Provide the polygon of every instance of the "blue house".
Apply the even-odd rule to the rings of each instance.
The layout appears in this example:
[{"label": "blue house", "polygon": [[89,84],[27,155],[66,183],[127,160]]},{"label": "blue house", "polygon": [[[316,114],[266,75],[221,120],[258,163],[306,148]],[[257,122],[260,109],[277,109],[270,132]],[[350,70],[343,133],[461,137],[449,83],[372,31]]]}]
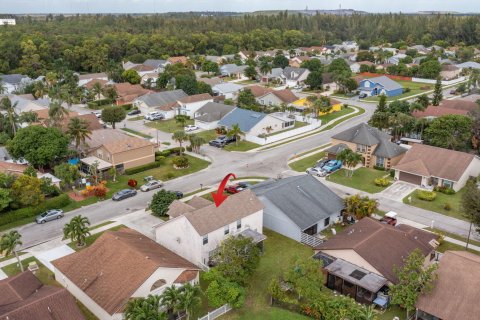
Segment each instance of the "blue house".
[{"label": "blue house", "polygon": [[403,88],[400,84],[385,76],[378,77],[362,80],[359,87],[360,95],[365,94],[368,96],[375,96],[379,95],[384,94],[389,97],[400,95],[403,93]]}]

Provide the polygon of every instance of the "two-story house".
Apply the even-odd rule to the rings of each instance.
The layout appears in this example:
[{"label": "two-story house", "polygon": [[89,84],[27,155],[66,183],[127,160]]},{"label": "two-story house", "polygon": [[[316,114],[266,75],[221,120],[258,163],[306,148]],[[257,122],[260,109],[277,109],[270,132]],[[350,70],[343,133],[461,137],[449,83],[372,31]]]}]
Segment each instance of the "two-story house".
[{"label": "two-story house", "polygon": [[293,87],[299,85],[303,85],[305,80],[306,80],[310,72],[307,68],[302,68],[286,67],[283,71],[283,73],[281,76],[282,82],[289,87]]},{"label": "two-story house", "polygon": [[196,112],[205,105],[210,102],[214,103],[213,102],[213,98],[210,94],[206,93],[201,93],[203,94],[198,94],[184,97],[180,98],[177,102],[178,106],[178,112],[179,114],[188,116],[192,118],[194,117]]},{"label": "two-story house", "polygon": [[362,162],[364,166],[372,168],[373,166],[389,169],[400,161],[404,155],[407,149],[392,142],[392,137],[386,133],[379,130],[364,123],[360,124],[337,134],[331,137],[331,142],[332,146],[326,150],[329,159],[335,159],[337,154],[343,150],[348,148],[362,155]]},{"label": "two-story house", "polygon": [[245,190],[227,198],[219,207],[206,199],[195,197],[188,203],[175,201],[171,204],[167,213],[171,219],[155,227],[156,241],[173,252],[199,266],[207,265],[218,247],[227,237],[241,235],[252,238],[258,243],[263,241],[266,237],[262,234],[263,226],[263,204],[251,190]]}]

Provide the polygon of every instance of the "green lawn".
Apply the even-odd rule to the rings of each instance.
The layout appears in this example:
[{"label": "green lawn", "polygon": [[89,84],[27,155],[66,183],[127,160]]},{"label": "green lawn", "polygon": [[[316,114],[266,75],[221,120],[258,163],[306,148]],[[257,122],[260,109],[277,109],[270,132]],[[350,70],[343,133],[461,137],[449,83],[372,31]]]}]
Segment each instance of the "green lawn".
[{"label": "green lawn", "polygon": [[354,171],[353,176],[350,178],[345,176],[345,169],[339,170],[327,177],[328,180],[337,183],[366,192],[371,193],[375,193],[380,192],[387,187],[380,187],[375,185],[374,179],[383,177],[389,174],[388,172],[362,167]]},{"label": "green lawn", "polygon": [[144,118],[144,116],[134,116],[136,117],[127,118],[127,121],[136,121],[143,120]]},{"label": "green lawn", "polygon": [[305,172],[306,169],[309,168],[313,167],[317,162],[325,156],[325,152],[319,152],[294,162],[290,163],[289,165],[292,170],[299,172]]},{"label": "green lawn", "polygon": [[354,109],[350,107],[346,107],[339,111],[328,113],[330,114],[323,115],[318,118],[322,121],[322,124],[325,124],[340,117],[351,113],[355,111]]},{"label": "green lawn", "polygon": [[[176,131],[183,131],[183,124],[182,126],[178,123],[177,123],[175,119],[168,119],[170,120],[151,121],[146,123],[146,126],[157,129],[164,132],[173,133]],[[192,125],[194,124],[194,120],[190,119],[186,121],[185,126],[188,125]]]},{"label": "green lawn", "polygon": [[125,132],[133,134],[144,138],[150,139],[153,137],[151,136],[143,133],[132,129],[126,128],[121,128],[121,130],[125,131]]},{"label": "green lawn", "polygon": [[309,123],[299,121],[295,121],[295,123],[294,127],[284,130],[269,134],[265,135],[268,137],[276,135],[289,131],[306,126]]},{"label": "green lawn", "polygon": [[[462,189],[454,195],[447,195],[436,191],[437,196],[434,201],[427,201],[421,200],[416,197],[415,191],[403,199],[404,203],[421,208],[427,210],[436,212],[459,219],[466,220],[463,216],[461,212],[460,204],[462,195],[464,193],[464,189]],[[451,207],[451,210],[445,210],[444,207],[446,203],[449,203]],[[410,196],[412,200],[411,204],[408,200]]]},{"label": "green lawn", "polygon": [[215,133],[217,132],[213,129],[211,130],[195,132],[190,133],[190,134],[194,134],[196,136],[202,137],[205,141],[207,143],[212,140],[216,139],[219,136]]},{"label": "green lawn", "polygon": [[[59,284],[55,281],[54,274],[34,257],[31,257],[21,261],[23,266],[24,266],[24,270],[28,270],[28,266],[30,262],[36,262],[39,268],[39,269],[34,272],[37,277],[43,284],[59,286]],[[17,274],[21,272],[20,268],[17,263],[13,263],[2,268],[6,275],[10,277]]]},{"label": "green lawn", "polygon": [[[394,97],[391,97],[387,98],[387,101],[392,101],[400,99],[409,97],[415,95],[431,91],[434,89],[434,84],[420,83],[409,81],[398,81],[394,80],[398,83],[403,86],[404,90],[407,88],[410,88],[410,91]],[[379,96],[374,96],[376,97],[370,97],[363,99],[366,101],[379,101]]]},{"label": "green lawn", "polygon": [[229,144],[224,147],[224,150],[229,151],[238,151],[243,152],[248,151],[259,147],[261,146],[255,143],[243,140],[237,143],[233,143]]}]

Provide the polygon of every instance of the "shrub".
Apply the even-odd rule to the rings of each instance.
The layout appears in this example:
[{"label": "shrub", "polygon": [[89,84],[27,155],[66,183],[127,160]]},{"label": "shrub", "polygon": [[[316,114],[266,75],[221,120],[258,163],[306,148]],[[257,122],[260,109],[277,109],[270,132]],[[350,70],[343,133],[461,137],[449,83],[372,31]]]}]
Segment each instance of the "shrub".
[{"label": "shrub", "polygon": [[416,195],[418,199],[426,201],[432,201],[436,199],[436,192],[424,190],[417,190]]},{"label": "shrub", "polygon": [[130,111],[132,109],[133,105],[131,104],[125,104],[120,106],[126,111]]},{"label": "shrub", "polygon": [[451,204],[450,203],[446,203],[444,204],[444,208],[446,211],[450,211],[452,208]]},{"label": "shrub", "polygon": [[383,171],[387,170],[382,166],[379,166],[375,165],[373,168],[377,170]]},{"label": "shrub", "polygon": [[67,194],[62,194],[62,195],[49,199],[42,203],[34,207],[29,207],[16,210],[0,214],[0,225],[4,225],[23,219],[33,217],[47,210],[52,209],[57,209],[62,208],[68,205],[72,201]]},{"label": "shrub", "polygon": [[137,186],[138,182],[134,179],[129,179],[128,181],[128,185],[133,188],[135,188]]},{"label": "shrub", "polygon": [[130,175],[138,173],[152,169],[160,167],[163,164],[160,162],[155,161],[155,162],[150,163],[145,165],[139,166],[133,168],[125,169],[125,173],[126,175]]},{"label": "shrub", "polygon": [[374,181],[375,185],[382,187],[388,187],[386,186],[390,185],[390,180],[389,180],[385,178],[376,178]]},{"label": "shrub", "polygon": [[395,171],[394,170],[390,170],[389,174],[391,178],[394,178],[395,176]]},{"label": "shrub", "polygon": [[96,109],[94,110],[102,109],[102,107],[107,105],[112,104],[112,100],[108,99],[102,99],[100,100],[92,101],[87,103],[87,106],[91,109]]},{"label": "shrub", "polygon": [[187,157],[182,156],[178,156],[174,158],[173,161],[172,161],[175,166],[179,168],[184,168],[188,167],[189,163],[189,161]]},{"label": "shrub", "polygon": [[0,135],[0,145],[6,145],[9,140],[10,140],[10,136],[6,133],[5,132],[1,132]]},{"label": "shrub", "polygon": [[170,152],[170,155],[178,155],[176,156],[180,155],[180,149],[182,153],[183,151],[184,153],[185,149],[184,147],[180,148],[181,147],[176,147],[174,148],[166,149],[165,151],[169,150],[168,151]]},{"label": "shrub", "polygon": [[406,87],[408,88],[405,88],[404,92],[407,93],[411,92],[411,88],[410,87]]},{"label": "shrub", "polygon": [[165,160],[165,157],[163,156],[159,155],[155,157],[155,161],[157,162],[161,162],[161,161]]},{"label": "shrub", "polygon": [[158,156],[169,157],[171,154],[171,152],[168,148],[167,150],[161,151],[156,151],[155,154],[156,158]]},{"label": "shrub", "polygon": [[436,186],[434,189],[434,191],[437,191],[448,195],[452,195],[456,193],[456,191],[451,188],[444,186]]},{"label": "shrub", "polygon": [[177,199],[176,193],[171,191],[168,191],[164,189],[162,189],[153,195],[153,197],[150,206],[153,215],[158,216],[165,216],[168,210],[168,208],[173,201]]},{"label": "shrub", "polygon": [[192,150],[193,150],[191,146],[187,146],[186,149],[188,152],[192,152]]},{"label": "shrub", "polygon": [[176,175],[172,172],[168,172],[166,175],[166,179],[169,180],[174,178],[175,176]]}]

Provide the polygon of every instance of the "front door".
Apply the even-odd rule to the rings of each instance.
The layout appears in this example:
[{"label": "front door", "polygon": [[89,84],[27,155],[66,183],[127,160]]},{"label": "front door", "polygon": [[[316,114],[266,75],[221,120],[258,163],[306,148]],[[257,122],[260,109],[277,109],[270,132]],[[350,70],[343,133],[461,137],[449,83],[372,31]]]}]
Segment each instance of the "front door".
[{"label": "front door", "polygon": [[309,235],[313,235],[312,236],[317,234],[318,233],[317,228],[317,224],[316,224],[311,227],[308,227],[310,228],[304,230],[304,233]]}]

